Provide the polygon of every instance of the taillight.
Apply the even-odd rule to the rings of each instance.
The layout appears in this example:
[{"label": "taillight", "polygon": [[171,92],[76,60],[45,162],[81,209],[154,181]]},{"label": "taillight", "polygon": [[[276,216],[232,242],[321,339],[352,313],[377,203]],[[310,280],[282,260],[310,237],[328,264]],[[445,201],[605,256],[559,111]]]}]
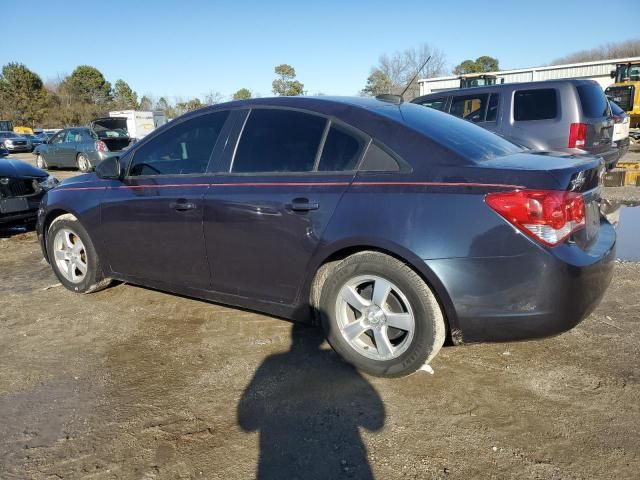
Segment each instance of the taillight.
[{"label": "taillight", "polygon": [[587,125],[583,123],[572,123],[570,126],[568,148],[580,148],[584,147],[586,143],[587,129]]},{"label": "taillight", "polygon": [[99,140],[98,139],[95,143],[95,147],[98,152],[107,152],[108,150],[108,149],[106,145],[103,141]]},{"label": "taillight", "polygon": [[575,231],[585,226],[585,206],[583,198],[580,193],[546,190],[519,190],[486,194],[485,202],[499,214],[524,233],[547,246],[554,247],[560,244]]}]

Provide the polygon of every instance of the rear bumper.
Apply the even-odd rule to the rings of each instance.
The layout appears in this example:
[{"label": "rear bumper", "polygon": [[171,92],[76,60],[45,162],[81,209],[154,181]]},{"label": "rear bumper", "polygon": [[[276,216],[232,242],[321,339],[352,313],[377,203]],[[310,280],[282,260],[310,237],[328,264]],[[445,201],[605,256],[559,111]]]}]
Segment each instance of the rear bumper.
[{"label": "rear bumper", "polygon": [[523,340],[548,337],[567,331],[587,317],[599,303],[611,280],[615,255],[615,231],[609,223],[603,221],[598,241],[586,253],[574,244],[564,244],[551,250],[534,245],[529,252],[512,257],[464,258],[433,260],[427,261],[428,265],[441,280],[451,299],[457,317],[450,327],[456,330],[453,335],[455,343]]},{"label": "rear bumper", "polygon": [[620,140],[616,142],[616,143],[618,150],[618,161],[628,152],[630,141],[629,137]]},{"label": "rear bumper", "polygon": [[596,154],[601,156],[604,160],[607,170],[614,169],[617,162],[621,156],[619,146],[614,147],[609,149],[603,152]]},{"label": "rear bumper", "polygon": [[98,152],[97,151],[87,154],[91,167],[94,168],[101,162],[106,159],[112,157],[117,157],[121,155],[122,151],[116,151]]}]

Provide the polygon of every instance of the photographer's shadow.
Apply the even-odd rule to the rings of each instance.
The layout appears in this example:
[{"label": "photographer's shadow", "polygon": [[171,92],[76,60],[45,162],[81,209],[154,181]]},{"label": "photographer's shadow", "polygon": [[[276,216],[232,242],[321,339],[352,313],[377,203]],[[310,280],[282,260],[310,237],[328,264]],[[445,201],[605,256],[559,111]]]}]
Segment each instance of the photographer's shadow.
[{"label": "photographer's shadow", "polygon": [[333,351],[319,349],[324,339],[320,329],[294,323],[291,334],[291,349],[287,352],[270,356],[261,364],[239,402],[237,416],[239,424],[244,431],[260,431],[260,457],[256,475],[258,479],[327,479],[346,478],[369,479],[373,477],[368,461],[367,452],[359,432],[359,426],[375,432],[384,426],[385,410],[381,398],[373,387],[360,374],[356,369],[342,361]]}]

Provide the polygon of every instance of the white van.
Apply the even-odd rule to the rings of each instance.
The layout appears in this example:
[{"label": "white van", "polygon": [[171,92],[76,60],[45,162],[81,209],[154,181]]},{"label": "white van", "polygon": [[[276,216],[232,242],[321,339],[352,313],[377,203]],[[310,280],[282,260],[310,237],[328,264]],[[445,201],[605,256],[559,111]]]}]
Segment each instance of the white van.
[{"label": "white van", "polygon": [[163,112],[159,111],[147,111],[125,110],[113,111],[109,112],[109,117],[123,117],[127,119],[127,128],[129,136],[132,139],[139,140],[163,124],[167,123],[167,118]]}]

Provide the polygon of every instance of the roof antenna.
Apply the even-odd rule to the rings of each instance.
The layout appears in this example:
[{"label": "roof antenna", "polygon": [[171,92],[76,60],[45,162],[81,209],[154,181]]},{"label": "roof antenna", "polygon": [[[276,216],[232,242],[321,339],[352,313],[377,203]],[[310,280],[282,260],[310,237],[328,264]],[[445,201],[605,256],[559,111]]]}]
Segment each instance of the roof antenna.
[{"label": "roof antenna", "polygon": [[404,100],[403,96],[412,84],[429,61],[431,59],[431,55],[429,55],[429,56],[422,65],[417,71],[400,95],[400,99]]},{"label": "roof antenna", "polygon": [[429,61],[431,58],[431,54],[429,56],[418,70],[408,83],[400,95],[388,94],[381,94],[374,97],[378,100],[396,104],[398,105],[404,102],[403,96],[412,84]]}]

